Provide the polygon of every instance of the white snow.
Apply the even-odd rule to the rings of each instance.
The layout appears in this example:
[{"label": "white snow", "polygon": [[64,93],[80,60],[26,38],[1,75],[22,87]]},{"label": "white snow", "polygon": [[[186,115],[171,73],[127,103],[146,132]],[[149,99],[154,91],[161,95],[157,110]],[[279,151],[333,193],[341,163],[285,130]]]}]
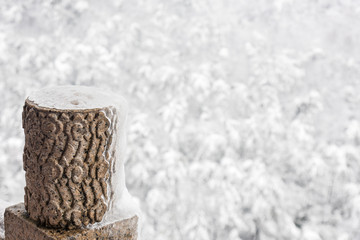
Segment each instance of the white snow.
[{"label": "white snow", "polygon": [[91,109],[102,108],[112,106],[121,106],[120,111],[124,107],[126,107],[126,101],[121,96],[113,94],[97,88],[82,86],[58,86],[56,87],[44,88],[34,92],[29,95],[28,99],[36,104],[41,107],[49,108],[64,109]]}]

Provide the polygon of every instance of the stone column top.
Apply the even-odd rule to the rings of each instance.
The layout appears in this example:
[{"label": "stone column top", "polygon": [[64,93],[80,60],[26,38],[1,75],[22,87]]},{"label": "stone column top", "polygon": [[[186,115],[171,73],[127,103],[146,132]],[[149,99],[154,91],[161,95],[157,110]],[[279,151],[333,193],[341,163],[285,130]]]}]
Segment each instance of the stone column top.
[{"label": "stone column top", "polygon": [[63,86],[52,88],[45,88],[33,93],[26,99],[23,114],[23,125],[25,136],[25,143],[23,159],[26,173],[25,206],[30,218],[43,226],[54,228],[64,228],[69,229],[86,227],[90,224],[112,222],[131,217],[136,214],[137,209],[131,196],[128,192],[125,184],[124,157],[126,141],[126,133],[127,103],[122,97],[99,89],[81,86]]},{"label": "stone column top", "polygon": [[121,108],[121,112],[125,114],[127,113],[127,103],[125,99],[120,95],[116,95],[108,91],[108,92],[96,88],[83,86],[58,86],[56,87],[51,87],[45,88],[31,93],[26,100],[27,103],[37,106],[39,108],[51,109],[54,111],[60,111],[64,110],[73,111],[88,111],[96,109],[101,109],[109,107]]}]

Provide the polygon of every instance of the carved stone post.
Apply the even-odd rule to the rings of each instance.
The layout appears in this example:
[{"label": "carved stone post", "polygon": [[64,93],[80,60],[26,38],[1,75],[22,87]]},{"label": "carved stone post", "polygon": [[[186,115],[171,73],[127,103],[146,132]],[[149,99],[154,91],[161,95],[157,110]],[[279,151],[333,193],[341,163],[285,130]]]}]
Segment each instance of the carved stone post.
[{"label": "carved stone post", "polygon": [[[23,156],[23,166],[26,173],[25,202],[26,214],[20,204],[8,209],[5,215],[6,240],[17,239],[29,239],[30,235],[35,239],[44,239],[34,234],[40,228],[46,232],[46,228],[61,229],[58,236],[53,238],[50,232],[45,233],[46,239],[85,239],[78,237],[87,235],[86,239],[137,239],[137,219],[134,206],[123,206],[131,197],[127,191],[124,180],[123,155],[125,140],[125,123],[127,112],[126,102],[122,99],[90,88],[73,86],[42,90],[30,96],[25,102],[23,113],[23,125],[25,136],[25,144]],[[27,221],[29,225],[36,223],[39,227],[28,228],[32,234],[21,236],[12,230],[15,225],[24,225]],[[127,211],[126,216],[121,213],[122,209]],[[109,232],[109,223],[113,231]],[[21,214],[14,211],[20,209]],[[127,227],[122,229],[116,226]],[[91,233],[95,234],[93,238]]]}]

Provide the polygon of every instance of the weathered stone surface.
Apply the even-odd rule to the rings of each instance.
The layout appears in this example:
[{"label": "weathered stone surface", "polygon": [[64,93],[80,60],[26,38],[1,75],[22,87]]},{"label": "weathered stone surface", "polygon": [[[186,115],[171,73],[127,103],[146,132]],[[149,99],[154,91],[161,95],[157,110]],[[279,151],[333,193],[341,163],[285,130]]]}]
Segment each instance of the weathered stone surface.
[{"label": "weathered stone surface", "polygon": [[25,134],[25,144],[23,158],[24,171],[26,171],[25,206],[30,218],[43,226],[55,228],[68,229],[80,228],[101,221],[107,209],[109,197],[109,187],[110,169],[113,159],[115,149],[112,143],[113,134],[116,130],[116,110],[111,107],[100,109],[88,109],[84,110],[74,109],[65,110],[40,107],[27,99],[23,111],[23,126]]},{"label": "weathered stone surface", "polygon": [[5,240],[96,240],[136,240],[138,235],[137,231],[138,219],[137,215],[131,218],[119,221],[113,223],[95,227],[69,230],[53,229],[37,226],[36,222],[30,219],[24,208],[24,204],[20,203],[6,209],[5,214]]}]

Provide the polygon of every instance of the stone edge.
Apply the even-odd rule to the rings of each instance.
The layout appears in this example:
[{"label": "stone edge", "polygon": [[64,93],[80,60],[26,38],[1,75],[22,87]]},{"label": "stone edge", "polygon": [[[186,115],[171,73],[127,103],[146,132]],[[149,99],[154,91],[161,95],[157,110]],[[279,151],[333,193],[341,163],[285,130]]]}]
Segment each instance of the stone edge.
[{"label": "stone edge", "polygon": [[[88,236],[88,233],[95,234],[94,232],[112,228],[119,232],[119,227],[126,227],[122,231],[126,235],[129,231],[133,231],[133,237],[128,238],[125,239],[133,240],[138,239],[138,216],[134,216],[131,218],[120,220],[116,222],[103,225],[80,229],[71,230],[53,229],[46,228],[41,226],[37,226],[36,222],[30,219],[26,211],[23,203],[18,204],[7,207],[4,214],[5,228],[5,239],[0,238],[0,240],[7,240],[7,233],[14,230],[8,225],[16,221],[20,224],[24,224],[27,229],[32,229],[28,232],[34,234],[42,240],[70,239],[84,239],[80,237],[83,236]],[[16,229],[21,231],[22,229]],[[23,239],[29,239],[28,237]],[[126,238],[118,238],[120,239],[124,239]],[[106,238],[100,238],[103,239],[108,239]]]}]

